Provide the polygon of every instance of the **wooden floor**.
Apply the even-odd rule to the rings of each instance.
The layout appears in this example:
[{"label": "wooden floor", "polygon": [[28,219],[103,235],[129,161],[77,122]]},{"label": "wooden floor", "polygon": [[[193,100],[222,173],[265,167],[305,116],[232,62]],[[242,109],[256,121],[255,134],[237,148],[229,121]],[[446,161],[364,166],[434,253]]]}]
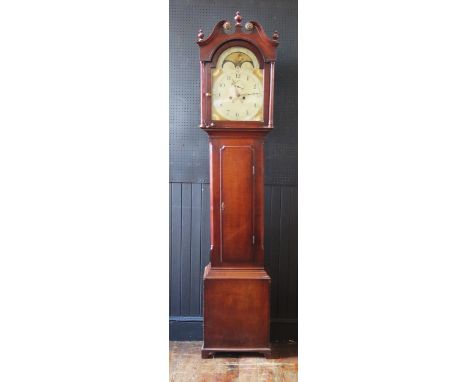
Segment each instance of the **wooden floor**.
[{"label": "wooden floor", "polygon": [[293,382],[298,380],[297,343],[272,344],[272,359],[265,359],[262,355],[229,353],[217,354],[212,359],[201,359],[201,351],[202,342],[187,342],[171,341],[170,346],[170,381],[177,382],[197,381],[209,382],[213,381],[264,382],[270,381],[279,382]]}]

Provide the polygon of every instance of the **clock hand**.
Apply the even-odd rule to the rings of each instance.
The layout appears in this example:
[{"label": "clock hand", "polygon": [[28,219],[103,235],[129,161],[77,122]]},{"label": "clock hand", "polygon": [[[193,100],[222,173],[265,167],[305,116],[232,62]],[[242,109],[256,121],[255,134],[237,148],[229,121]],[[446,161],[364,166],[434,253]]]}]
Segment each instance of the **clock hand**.
[{"label": "clock hand", "polygon": [[239,89],[238,91],[237,87],[234,87],[236,97],[239,97],[240,96]]},{"label": "clock hand", "polygon": [[229,99],[237,99],[235,98],[239,97],[237,88],[235,88],[232,84],[229,88],[228,93],[229,91]]},{"label": "clock hand", "polygon": [[239,86],[237,82],[234,80],[232,80],[232,85],[238,88],[243,89],[245,88],[240,86]]},{"label": "clock hand", "polygon": [[242,96],[251,95],[258,95],[261,93],[241,93],[240,95]]}]

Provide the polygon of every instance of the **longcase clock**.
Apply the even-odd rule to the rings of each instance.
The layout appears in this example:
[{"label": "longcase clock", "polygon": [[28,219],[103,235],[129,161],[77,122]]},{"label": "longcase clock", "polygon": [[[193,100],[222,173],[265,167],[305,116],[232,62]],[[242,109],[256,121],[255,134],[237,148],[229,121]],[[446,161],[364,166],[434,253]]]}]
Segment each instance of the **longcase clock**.
[{"label": "longcase clock", "polygon": [[217,352],[260,352],[270,357],[271,351],[269,336],[270,328],[270,286],[271,280],[264,267],[264,138],[273,128],[273,103],[274,77],[278,32],[269,38],[259,23],[252,21],[242,25],[242,18],[237,11],[234,26],[224,19],[216,24],[211,34],[206,39],[201,29],[197,37],[200,50],[201,114],[200,127],[209,134],[210,166],[210,232],[211,236],[210,261],[204,272],[204,339],[201,357],[205,358]]}]

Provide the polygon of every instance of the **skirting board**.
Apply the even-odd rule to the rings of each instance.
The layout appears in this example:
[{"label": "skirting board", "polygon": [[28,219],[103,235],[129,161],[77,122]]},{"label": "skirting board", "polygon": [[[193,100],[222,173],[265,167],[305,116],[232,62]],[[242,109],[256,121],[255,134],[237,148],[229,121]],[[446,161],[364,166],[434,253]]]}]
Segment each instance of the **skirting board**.
[{"label": "skirting board", "polygon": [[[169,340],[174,341],[203,341],[203,317],[170,316],[169,321]],[[275,319],[271,319],[270,339],[272,342],[293,340],[294,341],[298,341],[298,328],[297,319]]]}]

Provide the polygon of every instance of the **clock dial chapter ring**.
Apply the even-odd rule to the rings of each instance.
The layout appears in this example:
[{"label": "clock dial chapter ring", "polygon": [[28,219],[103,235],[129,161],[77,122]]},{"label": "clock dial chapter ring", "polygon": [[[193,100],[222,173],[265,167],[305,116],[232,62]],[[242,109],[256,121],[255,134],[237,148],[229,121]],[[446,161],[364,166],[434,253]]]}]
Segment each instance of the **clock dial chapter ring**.
[{"label": "clock dial chapter ring", "polygon": [[258,119],[258,111],[262,108],[263,102],[263,95],[261,91],[261,83],[252,75],[250,71],[243,72],[237,71],[227,71],[215,79],[212,92],[214,117],[218,119],[233,120],[254,120]]}]

